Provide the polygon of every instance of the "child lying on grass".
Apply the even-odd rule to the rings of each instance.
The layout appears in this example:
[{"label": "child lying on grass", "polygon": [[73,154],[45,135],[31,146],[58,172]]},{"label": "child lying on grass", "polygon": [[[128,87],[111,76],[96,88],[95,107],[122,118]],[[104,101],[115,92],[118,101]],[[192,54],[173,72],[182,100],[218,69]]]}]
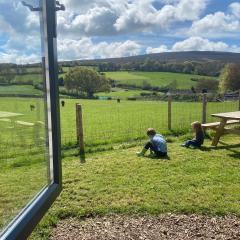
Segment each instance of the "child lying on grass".
[{"label": "child lying on grass", "polygon": [[192,128],[196,135],[194,139],[186,141],[183,145],[180,145],[184,147],[189,147],[191,146],[197,148],[201,147],[201,146],[204,142],[204,132],[202,128],[202,126],[200,122],[196,121],[191,124]]},{"label": "child lying on grass", "polygon": [[166,157],[167,155],[167,145],[166,141],[162,135],[156,133],[155,129],[151,128],[150,127],[147,131],[147,134],[150,140],[149,143],[148,141],[142,150],[142,151],[137,153],[138,156],[144,156],[148,149],[150,149],[151,155],[149,156],[158,158],[162,157]]}]

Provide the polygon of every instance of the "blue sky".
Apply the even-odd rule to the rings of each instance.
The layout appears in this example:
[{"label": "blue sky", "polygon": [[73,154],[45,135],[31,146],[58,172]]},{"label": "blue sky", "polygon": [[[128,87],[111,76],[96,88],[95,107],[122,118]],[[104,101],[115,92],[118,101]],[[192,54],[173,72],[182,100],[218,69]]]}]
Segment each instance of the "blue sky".
[{"label": "blue sky", "polygon": [[[240,28],[240,0],[90,0],[60,0],[66,7],[66,12],[58,12],[58,47],[59,59],[63,60],[119,57],[150,53],[177,51],[189,51],[193,50],[204,51],[221,51],[240,52],[239,36]],[[39,19],[37,13],[31,12],[17,0],[0,0],[0,22],[1,26],[0,33],[0,62],[14,62],[21,63],[41,61]],[[39,0],[27,0],[27,2],[37,6]]]}]

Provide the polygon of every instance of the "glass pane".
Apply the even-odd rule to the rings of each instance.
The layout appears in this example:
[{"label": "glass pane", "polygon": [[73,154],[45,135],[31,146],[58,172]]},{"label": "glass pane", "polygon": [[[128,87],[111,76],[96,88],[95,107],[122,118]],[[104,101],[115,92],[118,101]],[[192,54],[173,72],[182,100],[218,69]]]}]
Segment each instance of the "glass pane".
[{"label": "glass pane", "polygon": [[[45,84],[42,60],[40,20],[38,11],[32,11],[18,0],[0,0],[0,22],[1,26],[0,33],[0,127],[1,131],[0,138],[0,233],[18,213],[49,183],[48,164],[48,147],[47,124],[45,110]],[[27,0],[27,3],[35,7],[39,7],[39,1],[35,0]]]}]

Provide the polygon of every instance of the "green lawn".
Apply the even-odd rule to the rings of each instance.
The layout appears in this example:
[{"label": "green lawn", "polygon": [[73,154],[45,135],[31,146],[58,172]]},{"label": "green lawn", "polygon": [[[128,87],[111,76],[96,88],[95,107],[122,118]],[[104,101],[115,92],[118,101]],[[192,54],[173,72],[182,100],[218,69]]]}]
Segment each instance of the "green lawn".
[{"label": "green lawn", "polygon": [[35,232],[32,239],[47,239],[52,226],[60,219],[71,217],[78,217],[110,214],[114,213],[131,215],[138,214],[185,213],[192,213],[214,215],[227,215],[232,214],[240,216],[240,177],[239,173],[240,161],[240,145],[238,137],[234,137],[230,135],[221,139],[224,141],[216,148],[211,147],[211,142],[207,140],[204,147],[200,150],[186,149],[179,146],[188,137],[184,136],[177,138],[169,137],[169,160],[156,160],[148,158],[140,158],[136,157],[135,152],[139,150],[141,146],[87,155],[87,160],[85,164],[80,164],[78,157],[68,157],[63,160],[63,192]]},{"label": "green lawn", "polygon": [[170,84],[175,80],[176,80],[178,89],[190,89],[191,87],[196,85],[196,82],[191,80],[191,78],[205,78],[214,79],[213,77],[209,77],[196,75],[188,74],[175,73],[163,72],[131,72],[120,71],[116,72],[107,72],[105,73],[107,77],[111,78],[119,82],[119,83],[130,84],[134,84],[141,87],[144,81],[154,86],[162,87],[166,86]]}]

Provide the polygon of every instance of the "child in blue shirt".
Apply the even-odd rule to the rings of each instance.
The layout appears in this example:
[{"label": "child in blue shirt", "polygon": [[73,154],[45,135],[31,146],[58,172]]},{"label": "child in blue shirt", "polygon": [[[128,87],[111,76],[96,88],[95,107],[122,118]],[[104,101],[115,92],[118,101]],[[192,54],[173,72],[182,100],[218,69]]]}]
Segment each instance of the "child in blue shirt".
[{"label": "child in blue shirt", "polygon": [[189,147],[191,146],[197,148],[201,147],[201,146],[204,142],[204,131],[203,131],[201,123],[197,121],[198,122],[194,122],[191,124],[192,128],[196,135],[194,139],[186,141],[182,146],[185,147]]},{"label": "child in blue shirt", "polygon": [[154,157],[160,158],[161,157],[166,157],[167,155],[167,145],[166,141],[162,135],[156,133],[155,129],[151,128],[150,127],[147,131],[147,134],[150,140],[148,141],[142,150],[142,151],[137,153],[138,156],[144,156],[144,155],[149,148]]}]

